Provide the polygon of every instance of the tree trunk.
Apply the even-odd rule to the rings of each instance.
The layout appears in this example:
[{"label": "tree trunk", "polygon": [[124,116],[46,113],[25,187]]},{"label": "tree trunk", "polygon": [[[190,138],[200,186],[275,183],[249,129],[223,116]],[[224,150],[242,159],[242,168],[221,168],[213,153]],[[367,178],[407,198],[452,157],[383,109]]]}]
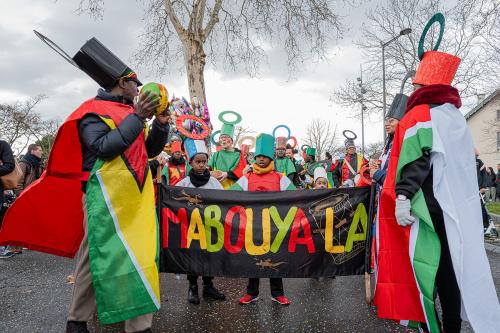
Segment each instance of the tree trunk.
[{"label": "tree trunk", "polygon": [[206,56],[203,49],[203,45],[198,39],[193,36],[189,36],[184,42],[184,56],[188,79],[189,94],[191,99],[196,96],[202,105],[206,100],[205,89],[204,74],[205,60]]}]

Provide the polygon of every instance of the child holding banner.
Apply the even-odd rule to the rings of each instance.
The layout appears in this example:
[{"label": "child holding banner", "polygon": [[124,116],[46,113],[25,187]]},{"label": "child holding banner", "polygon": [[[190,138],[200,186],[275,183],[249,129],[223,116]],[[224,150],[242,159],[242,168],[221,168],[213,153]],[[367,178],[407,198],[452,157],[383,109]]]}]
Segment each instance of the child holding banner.
[{"label": "child holding banner", "polygon": [[[186,154],[189,160],[189,165],[192,167],[187,176],[178,183],[177,186],[195,188],[223,190],[223,187],[217,179],[211,176],[207,166],[208,162],[208,151],[204,141],[186,138],[184,145]],[[218,290],[213,284],[213,277],[209,276],[203,276],[203,297],[210,298],[216,300],[225,300],[225,295]],[[187,277],[189,282],[188,299],[189,303],[199,305],[200,301],[198,293],[198,286],[197,282],[198,276],[194,275],[188,275]]]},{"label": "child holding banner", "polygon": [[314,189],[327,189],[328,187],[328,176],[326,170],[322,167],[317,167],[314,171]]},{"label": "child holding banner", "polygon": [[[266,134],[259,134],[256,141],[255,161],[250,171],[244,175],[230,188],[231,190],[260,192],[294,190],[295,188],[290,179],[275,170],[274,162],[275,148],[274,136]],[[282,305],[289,305],[290,301],[284,296],[283,283],[281,278],[270,278],[270,283],[272,300]],[[259,288],[259,278],[250,278],[247,288],[247,292],[239,301],[240,304],[247,304],[258,300]]]}]

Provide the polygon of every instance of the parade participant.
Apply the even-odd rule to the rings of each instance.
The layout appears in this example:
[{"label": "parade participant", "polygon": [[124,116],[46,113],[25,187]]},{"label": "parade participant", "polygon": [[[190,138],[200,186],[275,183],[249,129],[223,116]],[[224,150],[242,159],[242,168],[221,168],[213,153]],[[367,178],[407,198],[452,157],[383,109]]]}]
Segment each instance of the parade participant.
[{"label": "parade participant", "polygon": [[283,137],[276,137],[276,157],[274,162],[275,164],[275,170],[287,177],[293,182],[295,177],[297,176],[297,172],[294,163],[290,159],[286,157],[286,154],[287,138]]},{"label": "parade participant", "polygon": [[[481,221],[481,210],[477,193],[477,185],[472,138],[463,116],[459,109],[461,102],[458,92],[451,84],[461,59],[437,50],[437,45],[433,51],[423,52],[423,42],[430,25],[436,21],[441,23],[441,38],[444,27],[444,16],[438,13],[429,21],[420,40],[419,55],[421,60],[413,82],[416,89],[409,98],[406,112],[396,130],[386,178],[382,191],[380,209],[379,254],[375,301],[379,317],[425,323],[425,330],[435,333],[442,332],[451,333],[460,332],[462,319],[467,319],[475,332],[496,332],[500,308],[484,246]],[[435,308],[435,296],[439,295],[442,311],[442,326],[439,322]]]},{"label": "parade participant", "polygon": [[296,151],[292,147],[291,145],[287,144],[286,149],[286,157],[291,160],[294,166],[296,171],[293,178],[292,183],[298,188],[302,187],[302,182],[299,174],[303,169],[302,165],[295,158]]},{"label": "parade participant", "polygon": [[323,167],[319,167],[315,169],[314,174],[314,189],[327,189],[329,184],[328,183],[328,176],[326,171]]},{"label": "parade participant", "polygon": [[[252,166],[252,170],[239,179],[237,183],[232,186],[230,190],[259,192],[278,191],[293,190],[295,187],[288,178],[276,171],[273,160],[275,155],[275,147],[274,136],[267,134],[261,134],[257,136],[255,156],[256,161]],[[270,283],[272,300],[282,305],[289,305],[290,301],[284,296],[283,283],[282,278],[270,278]],[[258,300],[259,290],[259,278],[250,278],[247,288],[247,292],[239,301],[240,304],[247,304]]]},{"label": "parade participant", "polygon": [[314,178],[314,171],[317,167],[321,167],[320,163],[316,162],[316,149],[314,148],[308,147],[305,151],[305,163],[303,167],[303,170],[299,173],[301,177],[301,178],[306,184],[306,188],[307,188],[311,189],[313,184]]},{"label": "parade participant", "polygon": [[165,181],[166,185],[175,186],[180,180],[185,178],[187,173],[187,165],[186,161],[183,156],[183,153],[181,147],[181,140],[176,140],[171,142],[171,155],[164,167],[162,171],[162,177]]},{"label": "parade participant", "polygon": [[412,70],[408,72],[403,80],[400,91],[394,98],[385,118],[385,123],[384,123],[386,134],[386,142],[382,154],[379,159],[379,163],[370,163],[370,177],[377,182],[380,188],[383,185],[386,175],[387,168],[393,141],[394,135],[397,125],[405,113],[408,96],[403,93],[404,89],[404,86],[408,79],[414,77],[416,71]]},{"label": "parade participant", "polygon": [[79,257],[75,272],[75,280],[66,333],[87,332],[87,321],[92,320],[96,311],[101,325],[125,321],[125,332],[151,332],[152,314],[160,308],[159,280],[157,263],[158,235],[153,183],[147,157],[154,157],[162,151],[168,135],[169,114],[157,114],[150,129],[146,121],[160,106],[157,96],[146,93],[139,96],[133,105],[140,82],[135,73],[96,39],[92,38],[80,50],[71,61],[97,81],[102,88],[96,97],[85,102],[67,118],[58,131],[47,165],[47,171],[16,200],[7,213],[4,225],[0,233],[0,244],[11,244],[62,256],[73,257],[79,248]]},{"label": "parade participant", "polygon": [[219,119],[224,123],[220,132],[220,137],[219,142],[222,148],[222,149],[214,153],[209,160],[208,165],[211,170],[211,175],[218,179],[224,188],[224,189],[228,189],[243,175],[243,171],[247,164],[245,158],[234,146],[234,125],[240,121],[235,121],[231,123],[225,122],[223,115],[231,112],[239,116],[238,120],[240,120],[240,116],[234,112],[230,111],[225,111],[219,115]]},{"label": "parade participant", "polygon": [[[346,153],[344,159],[338,163],[332,174],[332,179],[334,183],[335,187],[345,186],[348,183],[353,183],[357,185],[359,184],[360,172],[366,168],[369,162],[364,158],[362,154],[357,152],[354,140],[355,140],[357,136],[353,131],[346,130],[342,133],[346,139],[345,144]],[[369,178],[369,169],[364,176]],[[347,133],[351,133],[353,136],[347,136]]]},{"label": "parade participant", "polygon": [[[208,151],[204,141],[187,138],[184,143],[185,151],[188,157],[191,168],[187,177],[178,182],[176,186],[195,188],[213,189],[218,190],[223,190],[222,186],[217,179],[211,176],[207,166],[208,160]],[[203,297],[218,300],[225,300],[225,295],[216,288],[213,283],[213,277],[209,276],[203,276]],[[200,304],[200,300],[198,292],[198,286],[197,282],[198,276],[194,275],[188,275],[187,278],[189,282],[188,297],[188,302],[196,305]]]}]

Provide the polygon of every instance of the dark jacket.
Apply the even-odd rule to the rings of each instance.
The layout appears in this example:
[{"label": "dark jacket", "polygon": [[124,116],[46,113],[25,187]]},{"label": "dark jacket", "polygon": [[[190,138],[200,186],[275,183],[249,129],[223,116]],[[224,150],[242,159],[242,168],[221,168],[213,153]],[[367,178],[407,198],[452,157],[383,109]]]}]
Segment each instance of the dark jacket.
[{"label": "dark jacket", "polygon": [[20,160],[19,165],[23,175],[17,189],[14,191],[17,197],[27,187],[41,176],[42,172],[41,159],[29,153],[28,153]]},{"label": "dark jacket", "polygon": [[384,164],[380,166],[380,169],[375,172],[373,176],[373,180],[375,180],[379,186],[383,186],[386,176],[392,148],[393,140],[393,135],[388,135],[387,142],[384,148],[384,152],[383,153],[388,155]]},{"label": "dark jacket", "polygon": [[[0,140],[0,161],[2,161],[0,168],[0,176],[6,175],[10,173],[14,170],[15,166],[15,162],[13,154],[10,145],[6,141]],[[4,196],[3,191],[4,191],[1,181],[0,183],[0,209],[2,208],[4,201]]]},{"label": "dark jacket", "polygon": [[483,161],[478,158],[476,158],[476,168],[477,172],[478,184],[479,189],[488,188],[489,186],[489,178],[486,172],[486,166],[485,168]]},{"label": "dark jacket", "polygon": [[[79,123],[79,133],[82,144],[82,157],[83,155],[82,168],[83,171],[91,171],[97,159],[98,158],[107,159],[111,159],[124,152],[136,139],[147,124],[134,113],[127,116],[116,129],[110,129],[98,116],[90,114],[84,117]],[[154,157],[161,153],[168,137],[169,125],[162,125],[155,119],[152,124],[151,129],[145,143],[147,152],[150,158]],[[121,98],[110,95],[101,89],[96,99],[127,104]]]}]

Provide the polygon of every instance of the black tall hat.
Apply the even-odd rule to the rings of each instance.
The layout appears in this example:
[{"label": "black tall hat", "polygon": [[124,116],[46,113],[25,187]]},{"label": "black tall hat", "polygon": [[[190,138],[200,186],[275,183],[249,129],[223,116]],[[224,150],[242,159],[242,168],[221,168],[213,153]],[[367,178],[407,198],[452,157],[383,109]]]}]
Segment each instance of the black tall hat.
[{"label": "black tall hat", "polygon": [[392,103],[386,115],[386,118],[395,118],[393,119],[401,120],[405,113],[407,102],[409,97],[403,93],[404,88],[405,84],[410,77],[412,78],[416,75],[414,70],[410,70],[406,75],[402,82],[401,88],[399,93],[395,95]]},{"label": "black tall hat", "polygon": [[128,80],[135,81],[139,86],[143,84],[138,79],[136,73],[132,70],[107,48],[94,37],[87,41],[72,58],[56,44],[47,37],[34,30],[34,32],[40,39],[71,64],[85,72],[101,86],[106,89],[113,88],[121,77]]}]

